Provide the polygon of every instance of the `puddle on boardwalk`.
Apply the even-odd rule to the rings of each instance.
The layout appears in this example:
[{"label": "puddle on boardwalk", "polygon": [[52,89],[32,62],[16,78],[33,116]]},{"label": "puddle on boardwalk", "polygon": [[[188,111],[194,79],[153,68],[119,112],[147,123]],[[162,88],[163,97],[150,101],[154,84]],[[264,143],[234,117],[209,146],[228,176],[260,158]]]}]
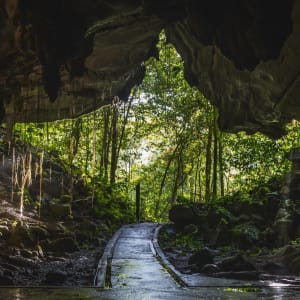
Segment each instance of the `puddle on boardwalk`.
[{"label": "puddle on boardwalk", "polygon": [[126,289],[110,289],[104,290],[96,288],[31,288],[4,288],[0,288],[0,299],[3,300],[61,300],[67,300],[72,299],[77,300],[81,299],[92,300],[96,299],[99,300],[105,299],[152,300],[162,299],[169,300],[188,300],[192,299],[213,300],[217,299],[220,300],[254,300],[258,299],[263,300],[291,300],[300,299],[300,288],[277,287],[269,288],[255,288],[251,287],[247,288],[240,288],[236,287],[232,288],[227,287],[221,288],[211,287],[207,288],[178,289],[173,291],[153,290],[146,289],[140,290],[130,288]]}]

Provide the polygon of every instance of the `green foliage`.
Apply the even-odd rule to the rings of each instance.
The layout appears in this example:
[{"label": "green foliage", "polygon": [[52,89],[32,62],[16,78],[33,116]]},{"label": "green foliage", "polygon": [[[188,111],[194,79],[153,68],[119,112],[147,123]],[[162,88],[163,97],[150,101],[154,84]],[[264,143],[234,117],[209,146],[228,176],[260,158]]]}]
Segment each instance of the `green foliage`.
[{"label": "green foliage", "polygon": [[288,243],[290,243],[290,245],[295,245],[296,246],[300,245],[300,238],[296,238],[298,239],[292,240]]},{"label": "green foliage", "polygon": [[199,239],[197,228],[195,225],[194,231],[190,232],[187,232],[187,230],[180,232],[174,230],[170,227],[166,226],[167,227],[163,227],[160,231],[159,238],[159,243],[162,248],[167,247],[175,247],[180,249],[193,250],[198,249],[203,247],[204,245],[203,241]]},{"label": "green foliage", "polygon": [[97,200],[95,204],[95,213],[99,218],[107,220],[111,225],[112,231],[122,224],[126,223],[130,223],[134,222],[134,216],[133,211],[132,204],[124,188],[121,184],[117,184],[112,187],[108,185],[100,187],[96,191],[96,198]]},{"label": "green foliage", "polygon": [[254,226],[250,224],[242,224],[237,226],[232,230],[233,236],[233,238],[236,239],[240,246],[243,245],[248,246],[248,244],[252,244],[258,241],[260,231]]}]

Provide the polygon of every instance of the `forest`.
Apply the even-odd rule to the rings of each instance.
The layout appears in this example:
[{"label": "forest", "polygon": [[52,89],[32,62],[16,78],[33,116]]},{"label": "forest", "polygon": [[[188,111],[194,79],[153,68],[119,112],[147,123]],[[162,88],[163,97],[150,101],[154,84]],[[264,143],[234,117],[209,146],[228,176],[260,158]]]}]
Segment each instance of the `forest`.
[{"label": "forest", "polygon": [[46,123],[20,123],[15,125],[14,134],[19,140],[40,149],[40,151],[49,153],[63,163],[65,168],[74,178],[80,176],[92,190],[95,203],[107,197],[106,191],[133,207],[134,203],[134,193],[136,184],[140,181],[142,188],[142,216],[143,220],[167,221],[169,208],[176,203],[211,203],[219,201],[223,197],[239,192],[246,197],[248,192],[258,185],[262,185],[272,179],[281,177],[290,170],[291,164],[287,157],[290,150],[299,146],[300,132],[297,120],[287,126],[288,134],[277,140],[273,140],[259,133],[249,135],[244,132],[232,133],[221,132],[217,125],[218,112],[199,91],[189,86],[184,79],[184,67],[181,59],[172,45],[167,43],[162,33],[159,44],[159,60],[152,58],[145,64],[147,69],[145,78],[142,84],[134,89],[128,101],[124,102],[117,97],[112,97],[112,103],[74,120],[64,120]]},{"label": "forest", "polygon": [[[87,225],[86,237],[78,235],[74,248],[87,249],[95,237],[91,232],[105,231],[105,235],[99,243],[103,246],[110,235],[121,225],[135,222],[136,204],[136,185],[141,186],[140,222],[173,222],[166,226],[161,235],[160,243],[176,266],[177,259],[173,249],[183,249],[179,256],[187,256],[186,265],[177,265],[183,272],[198,271],[202,269],[201,258],[210,253],[202,253],[207,245],[220,250],[226,256],[241,250],[253,255],[273,253],[274,249],[287,245],[300,245],[299,216],[295,199],[290,199],[290,185],[292,163],[288,156],[290,152],[300,146],[300,124],[295,120],[286,127],[287,134],[281,138],[274,140],[258,132],[249,134],[244,132],[229,133],[220,131],[218,127],[218,111],[197,89],[190,86],[184,79],[184,66],[181,58],[173,46],[166,41],[165,35],[161,32],[158,45],[159,58],[152,58],[145,62],[146,73],[143,82],[132,90],[128,102],[111,94],[111,103],[81,117],[44,123],[18,123],[13,126],[12,140],[7,141],[2,127],[2,156],[1,179],[5,178],[8,192],[7,203],[13,203],[17,216],[15,220],[1,212],[0,239],[6,236],[5,228],[23,228],[29,215],[37,220],[44,220],[43,207],[51,207],[55,217],[77,222],[83,207],[92,219]],[[42,256],[43,251],[54,249],[53,242],[38,243],[36,256]],[[287,273],[297,274],[300,269],[300,260],[292,261],[291,257],[286,266],[294,265],[294,269],[288,268]],[[45,281],[49,284],[59,284],[57,273],[53,278],[47,273]],[[73,223],[60,228],[66,233],[78,228]],[[42,228],[36,230],[39,239],[48,233]],[[48,194],[58,189],[58,195],[49,199]],[[13,246],[21,249],[20,242],[14,241]],[[28,234],[28,229],[22,231],[21,237]],[[56,204],[51,203],[52,198],[59,198]],[[295,247],[293,259],[300,250]],[[27,255],[33,255],[33,247]],[[277,266],[271,266],[274,274]],[[20,282],[24,283],[21,276],[19,272]]]}]

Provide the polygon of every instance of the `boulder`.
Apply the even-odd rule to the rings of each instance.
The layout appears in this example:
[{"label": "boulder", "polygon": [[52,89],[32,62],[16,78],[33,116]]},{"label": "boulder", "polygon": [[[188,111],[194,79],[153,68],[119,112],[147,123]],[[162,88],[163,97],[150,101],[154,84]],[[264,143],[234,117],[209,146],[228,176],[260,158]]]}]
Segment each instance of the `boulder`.
[{"label": "boulder", "polygon": [[191,234],[193,235],[198,233],[198,229],[197,225],[193,224],[188,224],[190,225],[186,225],[183,229],[183,234],[189,235]]},{"label": "boulder", "polygon": [[291,237],[291,233],[293,225],[293,222],[292,217],[288,211],[284,208],[280,208],[276,216],[275,220],[273,224],[274,231],[276,232],[277,236],[276,243],[278,247],[282,246],[286,244],[287,244]]},{"label": "boulder", "polygon": [[281,264],[282,264],[291,272],[296,275],[300,275],[300,246],[297,246],[287,245],[275,253],[274,257],[274,261],[275,260]]},{"label": "boulder", "polygon": [[28,225],[25,222],[24,224],[18,223],[12,230],[10,236],[8,240],[8,244],[10,245],[19,247],[23,245],[28,246],[34,246],[36,242],[36,241],[33,236],[32,236]]},{"label": "boulder", "polygon": [[220,271],[220,268],[215,264],[207,264],[205,265],[201,268],[200,273],[208,274],[210,275],[216,273]]},{"label": "boulder", "polygon": [[234,256],[228,257],[224,259],[217,264],[221,271],[224,272],[232,272],[251,271],[256,271],[256,268],[247,258],[240,254]]},{"label": "boulder", "polygon": [[284,275],[288,274],[288,271],[284,265],[280,263],[272,262],[265,262],[261,267],[262,270],[267,273],[278,275]]},{"label": "boulder", "polygon": [[194,253],[189,259],[188,261],[189,265],[195,265],[199,271],[200,270],[207,264],[212,264],[214,261],[214,255],[211,250],[207,248],[203,248]]},{"label": "boulder", "polygon": [[69,275],[65,272],[60,270],[52,270],[47,273],[43,282],[43,284],[50,285],[63,285],[66,280],[68,276]]},{"label": "boulder", "polygon": [[79,229],[82,230],[91,231],[89,232],[95,233],[98,229],[98,225],[94,222],[85,218],[85,219],[82,220],[78,225]]},{"label": "boulder", "polygon": [[[46,199],[49,199],[49,195],[52,198],[60,198],[62,191],[61,183],[57,181],[51,181],[46,178],[43,178],[43,197],[44,199],[44,194]],[[40,193],[40,188],[39,175],[37,178],[28,189],[29,191],[29,193],[32,199],[36,199]]]},{"label": "boulder", "polygon": [[215,277],[222,277],[230,279],[243,280],[258,280],[259,278],[260,273],[256,271],[239,271],[237,272],[219,272],[214,274]]},{"label": "boulder", "polygon": [[50,235],[48,231],[43,227],[38,225],[32,225],[34,226],[30,226],[30,228],[29,228],[31,236],[35,237],[35,239],[40,240],[46,239]]},{"label": "boulder", "polygon": [[265,246],[270,248],[274,248],[276,244],[276,241],[277,235],[273,228],[267,227],[264,231],[260,232],[259,236],[259,240],[262,241],[262,242]]},{"label": "boulder", "polygon": [[49,203],[49,210],[52,215],[56,217],[66,217],[70,216],[72,211],[71,210],[71,205],[69,204],[65,204],[59,203],[55,201],[53,201]]},{"label": "boulder", "polygon": [[55,252],[74,252],[79,250],[78,244],[77,243],[73,238],[69,237],[63,237],[65,238],[60,238],[53,241],[48,244],[47,249],[48,250]]},{"label": "boulder", "polygon": [[185,205],[175,205],[170,209],[169,213],[169,217],[170,221],[174,222],[177,227],[183,228],[187,225],[192,224],[197,224],[197,216],[194,211],[193,207]]},{"label": "boulder", "polygon": [[3,272],[0,272],[0,285],[3,286],[9,286],[14,285],[14,281],[13,281],[12,277],[9,276],[4,274]]},{"label": "boulder", "polygon": [[225,219],[221,219],[216,228],[216,229],[209,234],[209,244],[213,246],[223,246],[228,244],[229,238],[229,234],[228,225]]},{"label": "boulder", "polygon": [[0,225],[0,237],[6,237],[8,236],[10,232],[8,226],[4,225]]}]

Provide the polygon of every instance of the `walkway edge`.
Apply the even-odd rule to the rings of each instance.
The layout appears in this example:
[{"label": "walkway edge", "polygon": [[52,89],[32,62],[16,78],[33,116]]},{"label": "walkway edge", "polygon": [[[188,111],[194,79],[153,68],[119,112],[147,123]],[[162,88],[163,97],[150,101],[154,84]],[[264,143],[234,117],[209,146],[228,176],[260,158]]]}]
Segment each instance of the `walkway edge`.
[{"label": "walkway edge", "polygon": [[176,282],[183,287],[188,287],[188,285],[182,278],[182,274],[178,271],[175,268],[169,261],[166,257],[159,245],[158,240],[158,236],[160,229],[167,223],[161,223],[160,225],[156,227],[154,234],[154,236],[152,242],[157,255],[159,257],[160,261],[163,266],[171,275]]},{"label": "walkway edge", "polygon": [[108,261],[112,259],[112,257],[115,245],[122,231],[123,227],[122,227],[117,230],[113,236],[109,241],[106,246],[102,256],[98,264],[96,272],[94,279],[94,286],[102,288],[105,288],[106,277]]}]

